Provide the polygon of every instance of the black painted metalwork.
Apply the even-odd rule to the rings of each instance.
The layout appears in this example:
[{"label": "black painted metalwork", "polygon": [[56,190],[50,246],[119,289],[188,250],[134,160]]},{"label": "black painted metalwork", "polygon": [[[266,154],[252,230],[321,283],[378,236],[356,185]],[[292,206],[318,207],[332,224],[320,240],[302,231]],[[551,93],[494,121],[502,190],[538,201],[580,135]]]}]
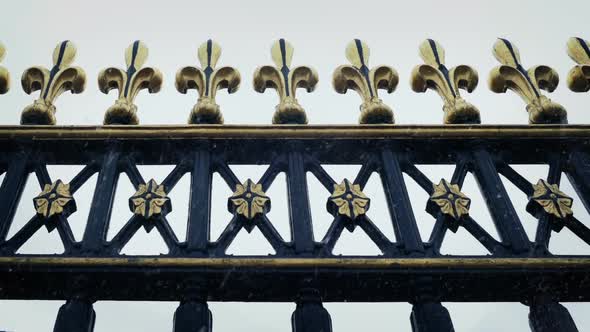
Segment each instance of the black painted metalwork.
[{"label": "black painted metalwork", "polygon": [[[416,127],[388,126],[322,127],[307,126],[265,127],[101,127],[20,127],[0,127],[0,171],[6,173],[0,189],[0,299],[62,299],[67,301],[59,311],[54,331],[92,331],[95,315],[91,303],[102,300],[175,300],[181,302],[174,316],[174,331],[211,331],[213,320],[206,301],[286,301],[298,303],[292,318],[293,331],[331,331],[331,319],[321,301],[357,301],[370,302],[403,301],[412,303],[411,323],[414,331],[453,331],[451,316],[441,301],[515,301],[529,304],[532,331],[577,331],[573,321],[559,301],[590,301],[590,256],[559,256],[551,253],[548,246],[552,232],[567,228],[590,246],[590,229],[574,216],[560,221],[547,213],[540,216],[535,239],[529,239],[499,175],[503,176],[531,198],[534,186],[512,168],[512,164],[549,164],[548,183],[559,185],[562,171],[571,181],[584,206],[590,209],[590,126],[474,126]],[[396,239],[392,241],[364,214],[352,220],[336,215],[326,234],[314,234],[306,174],[312,173],[326,189],[327,200],[336,183],[322,165],[330,164],[363,165],[353,182],[363,189],[372,173],[380,174]],[[233,192],[242,182],[228,165],[269,165],[258,182],[264,192],[270,188],[280,172],[286,173],[291,241],[285,241],[264,212],[249,219],[236,212],[218,239],[210,239],[212,175],[217,172]],[[145,183],[137,165],[176,165],[161,184],[168,194],[184,174],[191,174],[189,207],[181,207],[189,210],[186,239],[177,238],[164,214],[146,218],[134,214],[109,242],[107,236],[118,177],[127,176],[136,189]],[[446,178],[461,187],[468,173],[474,174],[501,239],[496,240],[470,216],[452,223],[442,210],[428,210],[436,219],[431,236],[421,239],[414,210],[426,207],[411,205],[403,174],[414,180],[431,196],[436,179],[430,179],[415,166],[423,164],[454,165],[456,170]],[[31,210],[32,218],[10,238],[6,238],[26,181],[34,174],[42,188],[54,182],[47,172],[48,164],[86,165],[69,183],[72,196],[93,174],[99,174],[83,239],[77,243],[65,216],[45,218]],[[158,230],[170,252],[165,256],[121,256],[120,252],[141,226]],[[269,256],[231,256],[225,252],[241,229],[258,228],[277,254]],[[491,253],[486,256],[450,256],[439,253],[447,230],[455,231],[462,226]],[[333,255],[333,249],[344,229],[365,232],[382,253],[375,257]],[[43,225],[50,231],[57,229],[65,250],[61,255],[23,255],[16,252]],[[134,288],[123,286],[132,281]]]}]

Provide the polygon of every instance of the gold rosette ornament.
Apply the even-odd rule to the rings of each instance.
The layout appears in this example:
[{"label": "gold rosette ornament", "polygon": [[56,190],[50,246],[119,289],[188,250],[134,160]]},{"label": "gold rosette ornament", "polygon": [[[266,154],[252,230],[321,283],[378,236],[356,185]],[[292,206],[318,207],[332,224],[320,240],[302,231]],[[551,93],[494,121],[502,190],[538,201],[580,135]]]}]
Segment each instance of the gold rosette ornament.
[{"label": "gold rosette ornament", "polygon": [[73,94],[78,94],[84,91],[86,80],[85,72],[81,68],[71,66],[75,59],[77,51],[75,45],[69,41],[63,41],[55,47],[53,54],[53,66],[50,71],[47,68],[39,66],[29,68],[25,70],[21,78],[22,89],[28,94],[38,90],[40,91],[39,98],[32,104],[26,107],[21,114],[21,124],[26,125],[56,125],[56,119],[55,117],[56,109],[54,105],[55,100],[65,91],[69,91]]},{"label": "gold rosette ornament", "polygon": [[215,99],[218,90],[225,89],[231,94],[237,91],[240,85],[241,80],[239,71],[234,68],[225,66],[225,67],[216,68],[217,63],[221,53],[221,48],[215,41],[209,40],[199,47],[198,52],[198,58],[202,68],[190,66],[184,67],[177,72],[175,81],[177,90],[181,93],[186,94],[188,89],[197,89],[199,96],[197,103],[193,108],[188,121],[189,124],[223,124],[223,118],[220,108]]},{"label": "gold rosette ornament", "polygon": [[527,211],[528,211],[539,219],[544,214],[551,215],[553,220],[557,219],[564,220],[573,215],[573,212],[571,208],[573,203],[573,199],[562,192],[556,184],[550,184],[546,181],[541,179],[533,187],[534,191],[531,197],[529,197],[529,202],[527,205]]},{"label": "gold rosette ornament", "polygon": [[162,74],[157,68],[147,67],[142,68],[148,57],[148,48],[144,43],[138,40],[132,43],[125,51],[126,70],[113,67],[106,68],[99,73],[98,80],[99,90],[107,95],[111,89],[117,89],[119,93],[116,101],[107,111],[104,118],[104,124],[139,125],[139,119],[137,115],[137,107],[133,102],[141,90],[147,89],[149,93],[156,93],[160,91],[163,79]]},{"label": "gold rosette ornament", "polygon": [[[0,94],[4,94],[9,91],[10,85],[10,77],[9,73],[7,69],[1,66],[0,67]],[[0,62],[2,62],[6,54],[6,50],[3,44],[1,42],[0,45]]]},{"label": "gold rosette ornament", "polygon": [[495,68],[490,72],[489,85],[492,91],[498,93],[505,93],[508,89],[512,90],[520,96],[527,104],[526,109],[529,114],[529,124],[563,124],[567,123],[567,113],[564,107],[552,101],[541,93],[540,90],[545,90],[551,92],[555,90],[559,82],[559,77],[556,71],[550,67],[545,65],[535,66],[525,70],[520,60],[520,55],[518,50],[515,45],[505,39],[500,38],[495,43],[493,49],[493,53],[495,57],[502,65]]},{"label": "gold rosette ornament", "polygon": [[280,39],[271,46],[271,55],[275,66],[268,65],[257,68],[254,74],[253,84],[255,91],[262,93],[268,88],[272,88],[276,90],[279,95],[280,101],[273,116],[272,124],[307,124],[308,120],[305,112],[303,108],[296,99],[296,88],[304,88],[308,92],[312,92],[315,88],[318,81],[318,76],[315,70],[306,66],[299,66],[291,69],[291,64],[294,51],[292,45],[283,39]]},{"label": "gold rosette ornament", "polygon": [[359,39],[355,39],[348,44],[346,48],[345,54],[351,65],[344,65],[336,68],[333,74],[333,86],[337,93],[345,94],[349,88],[354,90],[362,97],[362,103],[360,107],[361,114],[359,120],[359,124],[394,124],[394,117],[392,109],[388,106],[384,104],[378,95],[378,89],[382,89],[391,94],[396,88],[399,80],[397,72],[392,67],[386,66],[377,66],[369,70],[368,64],[370,52],[367,44]]},{"label": "gold rosette ornament", "polygon": [[581,38],[569,38],[567,45],[567,52],[571,59],[575,61],[577,65],[571,69],[568,74],[567,81],[568,87],[575,92],[586,92],[590,90],[590,44],[585,40]]},{"label": "gold rosette ornament", "polygon": [[262,189],[262,185],[253,182],[252,180],[248,179],[245,183],[236,185],[235,191],[228,200],[228,210],[236,215],[240,216],[248,220],[253,220],[258,215],[267,213],[271,209],[270,199]]},{"label": "gold rosette ornament", "polygon": [[70,192],[70,184],[65,184],[60,180],[58,180],[51,184],[45,184],[42,192],[38,196],[33,199],[37,214],[45,218],[50,218],[56,215],[61,215],[65,217],[76,211],[76,204]]},{"label": "gold rosette ornament", "polygon": [[[334,188],[331,195],[328,199],[327,204],[327,210],[335,217],[343,217],[347,220],[354,221],[360,216],[365,215],[370,206],[370,200],[361,190],[360,185],[351,183],[348,179],[344,179],[340,184],[334,184]],[[350,227],[349,231],[353,231]]]},{"label": "gold rosette ornament", "polygon": [[478,75],[476,70],[466,65],[459,65],[450,69],[445,66],[445,52],[442,46],[437,42],[431,39],[427,39],[419,47],[420,55],[425,64],[419,65],[415,67],[411,75],[411,83],[412,89],[416,92],[422,93],[429,89],[435,90],[440,96],[444,102],[443,108],[445,124],[476,124],[480,123],[480,115],[477,108],[463,99],[460,95],[460,89],[464,89],[468,92],[472,92],[476,87],[478,83]]},{"label": "gold rosette ornament", "polygon": [[458,185],[449,183],[445,179],[441,179],[438,184],[433,185],[433,192],[427,204],[426,211],[434,216],[438,215],[439,211],[444,215],[449,227],[453,232],[457,231],[460,221],[469,215],[469,210],[471,201],[465,194],[461,192]]},{"label": "gold rosette ornament", "polygon": [[130,209],[133,213],[146,219],[149,219],[156,215],[160,215],[164,216],[169,213],[172,209],[170,200],[165,191],[163,185],[158,185],[155,180],[151,179],[147,184],[140,184],[137,191],[129,200],[129,205]]}]

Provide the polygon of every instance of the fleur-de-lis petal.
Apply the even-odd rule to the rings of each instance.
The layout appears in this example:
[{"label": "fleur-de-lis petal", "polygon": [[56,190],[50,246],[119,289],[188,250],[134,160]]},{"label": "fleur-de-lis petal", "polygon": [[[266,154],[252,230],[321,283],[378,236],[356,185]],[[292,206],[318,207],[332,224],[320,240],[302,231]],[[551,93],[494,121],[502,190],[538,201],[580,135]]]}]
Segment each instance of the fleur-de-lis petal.
[{"label": "fleur-de-lis petal", "polygon": [[223,124],[223,117],[219,105],[215,102],[216,92],[220,89],[227,89],[230,94],[238,90],[241,80],[239,71],[232,67],[226,67],[216,68],[217,62],[221,54],[221,47],[216,42],[209,40],[201,45],[198,50],[198,58],[202,68],[188,66],[180,69],[176,75],[176,89],[181,93],[185,94],[188,89],[197,89],[199,96],[197,103],[193,108],[188,121],[191,124]]},{"label": "fleur-de-lis petal", "polygon": [[550,92],[554,91],[557,86],[559,81],[559,77],[556,71],[549,67],[544,65],[538,66],[525,70],[521,63],[519,52],[515,45],[505,39],[500,38],[495,43],[493,49],[493,53],[496,58],[502,65],[495,68],[490,72],[489,86],[492,91],[498,93],[505,93],[509,88],[522,97],[527,104],[526,108],[529,114],[529,124],[567,123],[567,113],[564,107],[552,101],[540,92],[541,89]]},{"label": "fleur-de-lis petal", "polygon": [[59,95],[66,91],[76,94],[83,92],[85,87],[86,79],[85,73],[80,67],[71,67],[76,55],[76,47],[72,42],[66,40],[57,45],[53,53],[53,66],[51,70],[39,66],[28,68],[23,74],[21,80],[23,90],[28,94],[40,89],[40,97],[24,109],[21,116],[21,124],[33,124],[54,125],[56,122],[55,116],[56,108],[53,103]]},{"label": "fleur-de-lis petal", "polygon": [[137,115],[137,106],[133,103],[140,90],[147,89],[149,93],[157,93],[161,88],[163,77],[161,73],[158,69],[151,67],[142,68],[146,61],[148,56],[148,47],[142,42],[137,40],[128,47],[125,52],[126,70],[113,67],[106,68],[99,73],[98,79],[98,83],[100,91],[106,94],[113,89],[117,89],[119,92],[117,100],[107,111],[104,118],[104,124],[128,124],[135,125],[139,123]]},{"label": "fleur-de-lis petal", "polygon": [[[9,73],[7,69],[1,66],[0,67],[0,94],[4,94],[5,93],[9,90],[10,86],[10,77]],[[6,50],[3,44],[0,41],[0,62],[2,62],[6,54]]]},{"label": "fleur-de-lis petal", "polygon": [[[172,210],[172,208],[170,200],[166,193],[163,185],[158,185],[155,180],[151,179],[147,184],[140,184],[137,191],[129,200],[129,208],[133,213],[142,217],[148,219],[156,215],[160,215],[164,216]],[[148,231],[152,228],[146,228]]]},{"label": "fleur-de-lis petal", "polygon": [[264,214],[271,210],[270,199],[262,189],[262,185],[255,183],[252,180],[248,179],[244,184],[237,184],[234,192],[228,200],[228,210],[233,213],[241,216],[251,221],[257,214]]},{"label": "fleur-de-lis petal", "polygon": [[534,192],[529,198],[529,202],[526,209],[538,218],[544,213],[548,214],[554,217],[562,220],[574,214],[571,208],[573,203],[573,199],[561,191],[556,184],[550,184],[546,181],[541,179],[533,186]]},{"label": "fleur-de-lis petal", "polygon": [[578,65],[572,68],[568,74],[567,83],[570,89],[575,92],[586,92],[590,90],[590,43],[584,39],[572,37],[568,40],[567,47],[567,52],[571,59],[575,61]]},{"label": "fleur-de-lis petal", "polygon": [[280,103],[276,106],[276,110],[273,116],[272,124],[308,124],[306,113],[298,102],[295,96],[297,88],[303,88],[310,92],[314,90],[318,81],[318,76],[315,70],[306,66],[301,66],[291,69],[291,62],[294,50],[290,43],[282,39],[278,39],[271,48],[271,55],[275,66],[264,66],[257,68],[254,74],[253,84],[256,91],[262,93],[268,88],[272,88],[276,89],[280,99]]},{"label": "fleur-de-lis petal", "polygon": [[411,84],[413,91],[423,93],[429,88],[434,90],[440,95],[444,102],[443,110],[444,112],[444,124],[471,123],[480,123],[480,115],[477,108],[463,99],[460,95],[459,89],[463,89],[471,93],[476,87],[478,83],[478,75],[476,70],[466,65],[461,65],[454,67],[449,70],[445,65],[444,50],[440,44],[431,39],[427,39],[419,47],[421,57],[426,64],[416,66],[411,75]]},{"label": "fleur-de-lis petal", "polygon": [[60,180],[58,180],[51,184],[45,184],[42,192],[33,199],[34,205],[37,213],[45,218],[49,218],[55,215],[59,215],[60,214],[66,217],[76,211],[76,204],[70,192],[70,188],[69,184],[65,184]]},{"label": "fleur-de-lis petal", "polygon": [[373,124],[394,123],[394,119],[393,112],[390,107],[384,104],[378,95],[378,89],[383,89],[390,93],[394,91],[397,86],[399,79],[397,72],[391,67],[387,66],[377,66],[369,70],[368,62],[370,53],[368,45],[359,39],[355,39],[347,45],[345,53],[347,58],[352,65],[344,65],[337,68],[333,74],[333,85],[335,90],[339,93],[345,94],[349,88],[358,92],[363,101],[360,107],[361,114],[359,119],[359,123],[364,124]]},{"label": "fleur-de-lis petal", "polygon": [[327,209],[334,217],[341,216],[353,221],[362,215],[365,215],[370,206],[370,200],[361,190],[360,185],[351,183],[348,179],[344,179],[340,184],[334,184],[334,188],[331,195],[328,199],[327,204]]}]

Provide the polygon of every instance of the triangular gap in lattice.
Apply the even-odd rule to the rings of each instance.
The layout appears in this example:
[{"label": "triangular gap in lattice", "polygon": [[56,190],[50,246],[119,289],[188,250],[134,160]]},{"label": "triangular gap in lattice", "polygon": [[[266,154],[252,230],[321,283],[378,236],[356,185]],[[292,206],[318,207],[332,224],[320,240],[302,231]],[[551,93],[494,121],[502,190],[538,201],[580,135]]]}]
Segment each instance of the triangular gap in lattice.
[{"label": "triangular gap in lattice", "polygon": [[[423,242],[428,242],[436,221],[435,218],[426,212],[426,206],[431,196],[410,176],[404,173],[404,178],[416,220],[421,237]],[[433,184],[438,184],[441,179],[445,179],[450,182],[456,167],[454,164],[422,164],[420,165],[415,165],[417,169],[423,173]]]},{"label": "triangular gap in lattice", "polygon": [[121,229],[133,215],[129,207],[129,198],[135,194],[136,190],[126,174],[124,173],[120,173],[116,186],[115,194],[113,200],[111,214],[107,235],[107,240],[110,241]]},{"label": "triangular gap in lattice", "polygon": [[148,234],[142,226],[130,239],[121,250],[121,254],[128,255],[154,255],[167,254],[169,250],[161,235],[155,227]]},{"label": "triangular gap in lattice", "polygon": [[288,197],[286,177],[285,173],[281,172],[277,176],[266,192],[267,196],[271,198],[271,210],[266,216],[285,241],[291,241],[291,230],[289,216]]},{"label": "triangular gap in lattice", "polygon": [[242,228],[228,247],[225,254],[229,255],[243,256],[252,255],[275,255],[276,253],[272,246],[257,227],[254,227],[251,233],[248,233],[245,228]]},{"label": "triangular gap in lattice", "polygon": [[64,251],[64,247],[60,237],[57,229],[55,229],[51,232],[48,232],[46,227],[42,226],[17,250],[16,254],[62,254]]},{"label": "triangular gap in lattice", "polygon": [[[170,192],[167,193],[172,205],[172,211],[165,216],[171,228],[181,242],[185,241],[186,236],[190,202],[189,200],[190,196],[191,174],[186,172],[180,179]],[[198,188],[194,190],[202,190]]]},{"label": "triangular gap in lattice", "polygon": [[370,203],[370,207],[366,214],[379,229],[391,242],[395,242],[396,239],[391,217],[384,190],[379,173],[373,171],[363,190],[364,194],[371,199]]},{"label": "triangular gap in lattice", "polygon": [[[314,237],[316,241],[321,241],[329,228],[334,218],[326,209],[326,203],[332,192],[326,188],[316,177],[312,172],[308,171],[306,175],[312,220],[313,225]],[[362,165],[354,164],[349,165],[331,164],[320,165],[328,175],[339,185],[345,178],[352,182],[354,181]]]},{"label": "triangular gap in lattice", "polygon": [[441,254],[446,255],[487,255],[491,253],[474,237],[464,228],[460,227],[456,233],[452,233],[449,229],[446,233],[440,249]]},{"label": "triangular gap in lattice", "polygon": [[[500,177],[516,211],[528,237],[532,241],[534,241],[538,224],[538,220],[525,210],[529,200],[527,194],[522,191],[507,178],[503,175],[500,174]],[[521,176],[527,180],[531,185],[536,184],[539,179],[547,180],[549,169],[549,165],[543,164],[529,164],[525,165],[521,164],[511,164],[510,167]]]},{"label": "triangular gap in lattice", "polygon": [[[549,251],[554,254],[559,255],[590,255],[590,246],[565,227],[558,233],[552,232],[549,244]],[[590,227],[590,215],[584,206],[582,202],[568,178],[566,174],[562,173],[559,189],[567,195],[573,198],[573,202],[572,209],[574,217],[587,227]]]},{"label": "triangular gap in lattice", "polygon": [[[210,241],[216,241],[232,218],[233,215],[227,210],[228,203],[228,199],[233,193],[221,176],[216,171],[212,176],[211,208],[210,229]],[[198,190],[198,188],[194,188],[192,189]]]},{"label": "triangular gap in lattice", "polygon": [[29,174],[26,182],[10,227],[6,238],[9,239],[25,225],[32,217],[36,215],[36,211],[33,200],[38,194],[42,192],[42,189],[34,172]]},{"label": "triangular gap in lattice", "polygon": [[332,251],[333,255],[360,256],[373,256],[382,255],[381,250],[377,246],[360,227],[356,227],[352,233],[345,229],[343,230]]}]

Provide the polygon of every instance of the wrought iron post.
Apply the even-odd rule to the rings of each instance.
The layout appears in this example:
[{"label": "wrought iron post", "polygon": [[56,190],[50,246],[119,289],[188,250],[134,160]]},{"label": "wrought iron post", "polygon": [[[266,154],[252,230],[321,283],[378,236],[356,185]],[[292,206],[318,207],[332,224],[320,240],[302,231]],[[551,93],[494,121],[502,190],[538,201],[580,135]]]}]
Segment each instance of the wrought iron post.
[{"label": "wrought iron post", "polygon": [[542,296],[535,299],[530,305],[529,322],[532,332],[553,332],[557,331],[564,332],[579,332],[571,316],[566,308],[562,305],[546,297]]},{"label": "wrought iron post", "polygon": [[192,170],[191,175],[191,188],[189,202],[190,202],[189,211],[189,218],[187,232],[187,249],[190,253],[199,252],[203,253],[206,251],[209,238],[209,234],[211,207],[211,184],[212,180],[211,165],[211,156],[207,146],[204,146],[194,153]]},{"label": "wrought iron post", "polygon": [[96,315],[91,302],[86,300],[77,299],[68,300],[68,301],[60,307],[54,327],[54,332],[91,332],[94,330],[95,318]]},{"label": "wrought iron post", "polygon": [[112,210],[112,205],[118,180],[119,172],[118,164],[119,158],[119,153],[116,147],[112,147],[110,151],[104,157],[98,176],[95,190],[86,228],[84,234],[82,243],[82,248],[85,252],[97,254],[101,252],[104,242],[105,243]]},{"label": "wrought iron post", "polygon": [[323,307],[320,295],[317,289],[307,288],[301,290],[297,302],[296,310],[293,313],[291,318],[292,328],[292,332],[332,332],[332,327],[331,318],[327,310]]},{"label": "wrought iron post", "polygon": [[288,153],[288,161],[287,180],[289,207],[289,213],[294,245],[296,253],[311,253],[314,248],[314,240],[313,231],[307,186],[307,182],[303,155],[298,146],[294,144],[293,151]]},{"label": "wrought iron post", "polygon": [[482,149],[478,149],[473,153],[475,166],[474,173],[493,220],[500,235],[503,241],[510,245],[512,250],[516,253],[527,252],[530,248],[529,241],[516,211],[509,198],[505,188],[499,176],[494,163],[489,153]]}]

